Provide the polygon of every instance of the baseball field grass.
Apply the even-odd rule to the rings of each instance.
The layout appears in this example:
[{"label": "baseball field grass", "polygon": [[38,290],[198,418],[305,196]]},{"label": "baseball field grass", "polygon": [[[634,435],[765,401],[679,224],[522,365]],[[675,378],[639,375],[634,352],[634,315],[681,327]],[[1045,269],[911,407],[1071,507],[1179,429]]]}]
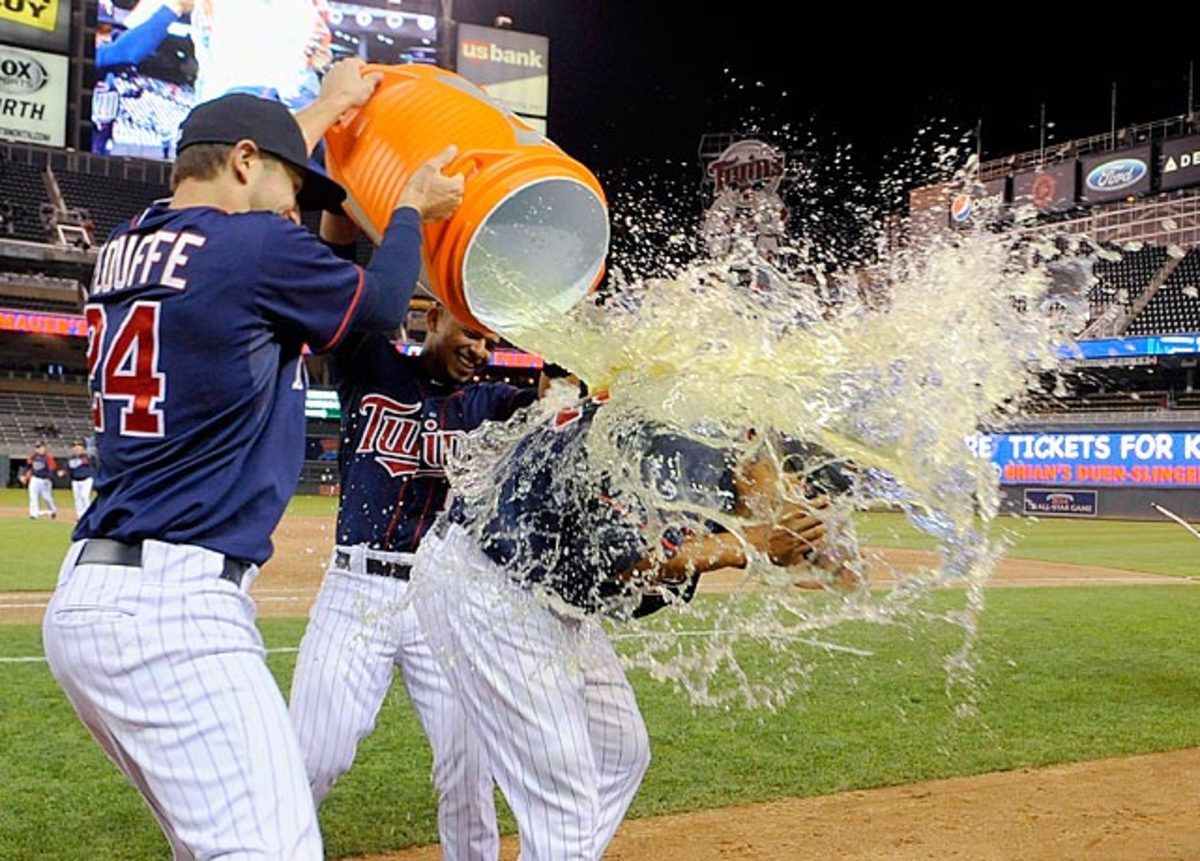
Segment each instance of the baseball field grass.
[{"label": "baseball field grass", "polygon": [[[1101,520],[1031,519],[1003,517],[996,521],[994,535],[1003,534],[1011,545],[1007,555],[1017,558],[1088,565],[1177,576],[1200,576],[1200,541],[1172,522],[1128,522]],[[0,518],[0,545],[9,548],[6,557],[10,564],[0,571],[0,591],[52,590],[56,572],[69,543],[74,520],[66,492],[58,491],[60,516],[55,522],[44,518],[36,522],[23,518]],[[935,542],[910,526],[900,514],[864,513],[858,519],[862,540],[870,545],[931,549]],[[336,500],[328,497],[298,496],[290,502],[287,514],[336,517]],[[27,498],[23,490],[0,489],[0,508],[26,508]]]},{"label": "baseball field grass", "polygon": [[[1200,697],[1200,625],[1200,590],[1170,586],[1008,590],[993,591],[984,619],[978,673],[978,717],[957,717],[940,661],[956,642],[952,632],[938,628],[845,628],[838,640],[875,652],[873,656],[819,655],[797,645],[796,660],[816,660],[806,688],[778,712],[694,709],[680,696],[637,672],[631,674],[651,732],[654,761],[630,815],[639,816],[1034,765],[1200,745],[1194,705]],[[4,800],[0,807],[0,859],[162,859],[167,849],[144,805],[86,736],[40,660],[40,634],[35,626],[0,627],[0,656],[35,660],[0,664],[0,763]],[[437,839],[429,753],[399,684],[351,773],[335,788],[321,813],[330,857],[402,847]],[[302,631],[302,619],[277,619],[261,623],[271,649],[295,648]],[[270,666],[286,690],[295,654],[281,650],[270,655]]]},{"label": "baseball field grass", "polygon": [[[1200,746],[1194,703],[1200,700],[1200,589],[1184,585],[993,589],[982,622],[972,717],[955,713],[967,694],[948,685],[942,662],[962,636],[945,625],[921,622],[906,626],[844,625],[833,634],[837,642],[871,652],[871,657],[819,653],[797,642],[787,654],[813,667],[803,690],[777,711],[693,708],[682,695],[636,671],[631,675],[651,733],[654,761],[631,812],[634,817],[1053,763]],[[87,737],[41,660],[40,629],[32,624],[0,627],[0,859],[162,859],[167,848],[145,806]],[[333,791],[321,813],[330,858],[436,841],[436,820],[428,748],[399,683],[389,696],[375,733],[363,744],[355,767]],[[1012,555],[1184,576],[1200,574],[1200,542],[1173,524],[1016,520]],[[0,590],[50,589],[69,539],[71,516],[54,522],[0,517],[0,535],[9,563],[0,573]],[[272,672],[286,691],[305,620],[301,618],[262,619]],[[868,515],[860,523],[865,540],[874,543],[923,548],[927,543],[894,515]],[[332,499],[297,498],[291,514],[333,516]],[[763,671],[780,657],[752,644],[744,649],[749,664]],[[0,494],[0,507],[24,506],[22,492]],[[942,592],[931,600],[956,607],[962,595]],[[727,600],[712,594],[697,601]]]}]

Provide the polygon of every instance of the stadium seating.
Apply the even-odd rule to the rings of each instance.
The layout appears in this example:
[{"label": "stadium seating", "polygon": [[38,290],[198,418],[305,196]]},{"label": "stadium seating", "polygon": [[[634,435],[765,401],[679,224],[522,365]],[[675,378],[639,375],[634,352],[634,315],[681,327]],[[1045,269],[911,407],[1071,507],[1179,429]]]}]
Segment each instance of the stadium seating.
[{"label": "stadium seating", "polygon": [[1190,392],[1184,392],[1178,393],[1175,397],[1175,407],[1179,409],[1200,410],[1200,391],[1194,391]]},{"label": "stadium seating", "polygon": [[1126,335],[1140,335],[1200,332],[1200,249],[1192,249],[1186,256],[1142,311],[1126,330]]},{"label": "stadium seating", "polygon": [[1051,413],[1074,412],[1100,413],[1111,412],[1152,412],[1167,408],[1172,400],[1168,391],[1129,391],[1071,395],[1055,397],[1044,393],[1033,393],[1023,402],[1023,411],[1029,413]]},{"label": "stadium seating", "polygon": [[48,202],[44,182],[38,170],[27,164],[20,164],[0,159],[0,214],[3,218],[0,227],[0,237],[35,242],[46,242],[47,233],[40,216],[41,205]]},{"label": "stadium seating", "polygon": [[0,392],[0,450],[19,457],[27,455],[33,444],[43,438],[52,450],[65,450],[77,439],[85,438],[93,432],[87,397],[77,396]]},{"label": "stadium seating", "polygon": [[59,168],[54,171],[64,198],[68,205],[86,210],[96,225],[95,236],[98,242],[102,242],[114,228],[140,212],[155,200],[170,195],[166,187],[147,183],[103,177],[96,177]]},{"label": "stadium seating", "polygon": [[1097,317],[1107,308],[1114,304],[1128,308],[1135,304],[1167,261],[1168,256],[1166,247],[1155,245],[1146,245],[1139,248],[1123,250],[1112,246],[1106,246],[1094,263],[1093,273],[1099,281],[1088,290],[1088,298],[1092,318]]}]

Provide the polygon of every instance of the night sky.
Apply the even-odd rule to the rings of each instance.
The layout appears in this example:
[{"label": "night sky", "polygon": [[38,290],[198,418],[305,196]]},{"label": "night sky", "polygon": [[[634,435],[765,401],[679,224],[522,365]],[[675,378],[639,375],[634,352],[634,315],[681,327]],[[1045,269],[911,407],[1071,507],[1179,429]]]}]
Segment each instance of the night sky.
[{"label": "night sky", "polygon": [[[1139,123],[1186,112],[1188,61],[1200,56],[1189,15],[1172,22],[1169,7],[1146,7],[1144,16],[1120,5],[1105,13],[1060,9],[1049,20],[1037,21],[1037,7],[1010,8],[1011,24],[980,6],[962,6],[957,16],[924,24],[904,15],[888,18],[865,3],[811,5],[787,14],[766,11],[784,4],[736,3],[714,13],[701,12],[700,4],[638,0],[455,0],[454,15],[458,20],[489,25],[498,13],[513,18],[513,28],[550,37],[551,138],[598,172],[695,159],[701,133],[735,130],[755,121],[764,128],[788,123],[826,141],[853,142],[858,170],[871,177],[890,149],[910,150],[918,129],[937,118],[958,135],[983,122],[984,158],[1038,148],[1039,104],[1045,100],[1050,142],[1105,132],[1109,127],[1112,82],[1117,82],[1117,124]],[[1180,31],[1177,40],[1161,34]]]}]

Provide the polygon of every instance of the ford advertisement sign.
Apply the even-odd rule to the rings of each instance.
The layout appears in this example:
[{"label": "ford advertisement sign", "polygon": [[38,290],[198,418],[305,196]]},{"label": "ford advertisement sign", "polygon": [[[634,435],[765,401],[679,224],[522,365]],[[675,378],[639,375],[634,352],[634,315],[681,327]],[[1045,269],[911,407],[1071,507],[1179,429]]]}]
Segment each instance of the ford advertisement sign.
[{"label": "ford advertisement sign", "polygon": [[1091,203],[1121,199],[1150,192],[1151,182],[1151,151],[1149,146],[1081,158],[1083,180],[1080,190],[1081,201]]}]

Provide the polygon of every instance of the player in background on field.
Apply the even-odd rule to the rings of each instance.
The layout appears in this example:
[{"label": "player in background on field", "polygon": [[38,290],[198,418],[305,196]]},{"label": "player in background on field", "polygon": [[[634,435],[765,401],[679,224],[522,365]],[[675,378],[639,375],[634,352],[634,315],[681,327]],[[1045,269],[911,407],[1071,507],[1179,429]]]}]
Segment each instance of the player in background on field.
[{"label": "player in background on field", "polygon": [[23,478],[28,487],[29,501],[29,519],[37,520],[41,515],[40,502],[45,502],[49,519],[57,519],[57,507],[52,495],[53,477],[57,469],[57,463],[53,455],[48,452],[44,442],[39,441],[35,444],[33,453],[29,456]]},{"label": "player in background on field", "polygon": [[90,504],[95,470],[91,456],[87,452],[83,441],[78,441],[73,444],[72,453],[68,461],[68,471],[72,488],[74,506],[77,520],[82,518]]}]

